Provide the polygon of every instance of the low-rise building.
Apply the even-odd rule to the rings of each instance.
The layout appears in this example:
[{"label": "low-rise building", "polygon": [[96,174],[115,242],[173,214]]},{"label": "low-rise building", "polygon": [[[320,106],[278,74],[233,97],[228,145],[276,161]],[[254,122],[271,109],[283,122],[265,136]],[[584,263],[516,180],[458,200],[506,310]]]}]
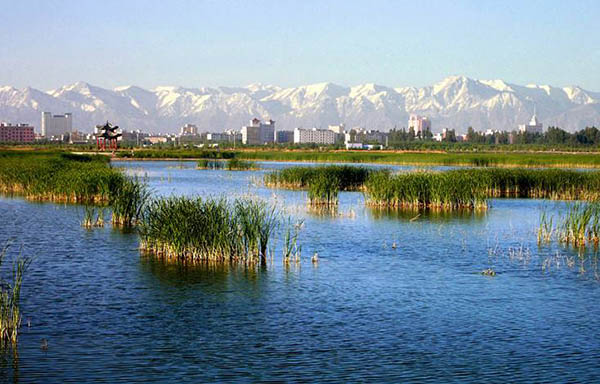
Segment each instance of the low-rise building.
[{"label": "low-rise building", "polygon": [[327,129],[319,129],[315,128],[311,129],[306,129],[296,128],[294,131],[294,144],[314,144],[331,145],[335,144],[337,135],[334,131]]},{"label": "low-rise building", "polygon": [[7,123],[0,123],[0,142],[27,143],[33,142],[35,139],[34,129],[32,125],[26,124],[17,124],[15,125]]}]

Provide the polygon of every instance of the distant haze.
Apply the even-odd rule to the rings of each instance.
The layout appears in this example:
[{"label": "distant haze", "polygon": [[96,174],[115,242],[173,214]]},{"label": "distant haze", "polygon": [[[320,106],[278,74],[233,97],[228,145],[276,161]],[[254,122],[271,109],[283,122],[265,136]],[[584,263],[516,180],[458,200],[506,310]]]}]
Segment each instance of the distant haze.
[{"label": "distant haze", "polygon": [[128,130],[139,129],[150,132],[175,133],[184,123],[196,124],[200,130],[217,132],[229,129],[238,129],[254,117],[276,120],[276,129],[291,130],[297,127],[323,127],[343,123],[349,128],[357,126],[372,129],[387,130],[406,126],[409,114],[415,113],[431,117],[434,133],[444,128],[453,128],[463,133],[469,125],[478,130],[492,129],[513,130],[518,124],[528,122],[535,110],[539,119],[545,126],[554,125],[571,131],[594,125],[600,127],[600,93],[587,91],[578,87],[561,88],[544,85],[518,85],[499,80],[478,80],[460,76],[451,76],[431,86],[394,88],[372,84],[366,84],[349,87],[328,83],[322,83],[290,88],[257,84],[244,87],[191,88],[166,86],[148,90],[133,86],[118,87],[111,90],[80,82],[47,92],[40,91],[32,88],[18,89],[11,87],[0,87],[0,120],[31,123],[39,130],[41,111],[57,113],[73,112],[73,128],[89,132],[94,125],[108,120]]}]

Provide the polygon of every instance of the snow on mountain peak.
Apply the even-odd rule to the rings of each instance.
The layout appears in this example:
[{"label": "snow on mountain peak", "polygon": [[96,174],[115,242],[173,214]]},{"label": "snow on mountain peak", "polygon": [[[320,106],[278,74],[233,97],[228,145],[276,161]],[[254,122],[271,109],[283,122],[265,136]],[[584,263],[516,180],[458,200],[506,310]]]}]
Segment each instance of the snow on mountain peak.
[{"label": "snow on mountain peak", "polygon": [[535,105],[540,120],[545,126],[557,125],[570,130],[579,129],[587,125],[600,125],[600,93],[587,91],[575,86],[562,88],[534,85],[523,86],[508,83],[502,80],[478,80],[459,75],[450,76],[431,86],[390,88],[385,86],[369,83],[346,87],[327,82],[285,88],[257,83],[242,87],[186,88],[175,86],[160,86],[150,90],[134,86],[120,86],[111,90],[91,85],[82,81],[47,92],[28,88],[20,90],[6,85],[0,88],[0,120],[31,122],[39,126],[39,111],[74,112],[75,128],[87,131],[99,121],[110,120],[127,129],[141,129],[153,132],[160,131],[174,132],[185,123],[197,124],[201,130],[216,131],[238,128],[254,116],[263,119],[270,117],[277,122],[278,129],[290,130],[299,126],[324,126],[331,124],[344,123],[348,126],[358,126],[386,129],[394,126],[405,127],[409,112],[429,116],[436,132],[442,128],[454,128],[461,132],[469,126],[479,129],[514,129],[517,124],[529,121]]}]

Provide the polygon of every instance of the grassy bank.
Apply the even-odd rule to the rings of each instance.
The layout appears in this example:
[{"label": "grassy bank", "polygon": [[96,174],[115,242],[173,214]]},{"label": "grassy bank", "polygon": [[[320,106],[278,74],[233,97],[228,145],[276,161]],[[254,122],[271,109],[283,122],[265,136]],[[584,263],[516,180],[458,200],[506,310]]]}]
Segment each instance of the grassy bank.
[{"label": "grassy bank", "polygon": [[111,167],[108,159],[104,156],[76,155],[63,152],[17,152],[8,151],[0,153],[0,192],[7,194],[21,195],[30,199],[60,202],[101,204],[108,203],[111,198],[119,189],[126,179],[121,172]]},{"label": "grassy bank", "polygon": [[566,153],[524,153],[502,152],[471,153],[431,152],[404,152],[382,151],[329,151],[325,152],[313,151],[244,151],[236,154],[237,157],[246,159],[270,161],[301,161],[326,162],[377,163],[408,165],[436,165],[459,166],[471,166],[480,167],[484,166],[503,167],[588,167],[592,168],[600,167],[600,155],[595,153],[584,154]]}]

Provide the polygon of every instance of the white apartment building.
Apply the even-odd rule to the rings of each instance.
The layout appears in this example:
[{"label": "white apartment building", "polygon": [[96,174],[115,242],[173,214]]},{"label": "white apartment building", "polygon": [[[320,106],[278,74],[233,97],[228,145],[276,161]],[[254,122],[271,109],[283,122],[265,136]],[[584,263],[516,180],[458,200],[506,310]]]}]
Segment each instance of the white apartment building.
[{"label": "white apartment building", "polygon": [[255,118],[250,121],[250,125],[242,127],[241,131],[242,139],[242,143],[248,145],[261,145],[269,143],[273,143],[275,138],[275,121],[271,120],[264,123],[262,123],[259,119]]},{"label": "white apartment building", "polygon": [[46,138],[50,138],[54,136],[59,137],[64,134],[72,132],[72,113],[66,113],[62,115],[54,115],[50,112],[42,112],[41,125],[41,132],[42,136]]},{"label": "white apartment building", "polygon": [[338,134],[332,130],[328,129],[319,129],[315,128],[311,129],[306,129],[296,128],[294,131],[294,143],[299,144],[305,144],[312,143],[317,144],[330,145],[335,144],[336,140]]}]

